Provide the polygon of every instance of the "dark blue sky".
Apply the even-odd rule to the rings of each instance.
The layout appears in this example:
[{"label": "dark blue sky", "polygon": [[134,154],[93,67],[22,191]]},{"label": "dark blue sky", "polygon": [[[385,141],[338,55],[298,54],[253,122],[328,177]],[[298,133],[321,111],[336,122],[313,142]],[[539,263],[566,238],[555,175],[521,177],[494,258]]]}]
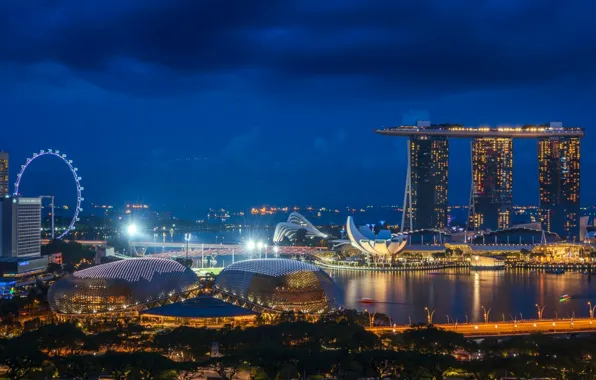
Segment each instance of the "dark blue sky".
[{"label": "dark blue sky", "polygon": [[[42,148],[55,148],[68,153],[80,169],[88,200],[101,203],[140,200],[178,210],[215,206],[246,206],[259,203],[364,204],[401,203],[405,173],[405,140],[374,135],[371,129],[424,119],[473,125],[564,121],[564,125],[587,127],[582,149],[582,204],[596,203],[592,173],[596,157],[594,146],[596,58],[596,2],[591,0],[391,1],[358,0],[298,1],[139,0],[133,1],[20,0],[0,2],[0,149],[11,151],[13,175],[27,155]],[[515,203],[537,203],[536,142],[515,142]],[[464,203],[469,195],[469,142],[452,142],[450,203]],[[41,163],[26,192],[50,192],[69,179],[60,172],[58,162]],[[54,170],[58,171],[56,184],[49,184]]]}]

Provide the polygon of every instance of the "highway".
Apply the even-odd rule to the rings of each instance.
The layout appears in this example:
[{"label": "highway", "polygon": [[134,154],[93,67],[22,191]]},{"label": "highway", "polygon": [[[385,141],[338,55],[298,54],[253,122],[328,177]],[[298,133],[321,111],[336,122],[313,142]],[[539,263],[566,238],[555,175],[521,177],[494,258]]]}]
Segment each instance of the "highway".
[{"label": "highway", "polygon": [[[555,334],[570,333],[591,333],[596,332],[596,319],[580,318],[581,319],[533,320],[479,323],[467,323],[433,324],[438,328],[459,333],[469,338],[495,336],[502,336],[525,335],[535,333]],[[377,333],[386,332],[401,332],[412,327],[409,325],[397,325],[393,327],[372,327],[367,330]]]}]

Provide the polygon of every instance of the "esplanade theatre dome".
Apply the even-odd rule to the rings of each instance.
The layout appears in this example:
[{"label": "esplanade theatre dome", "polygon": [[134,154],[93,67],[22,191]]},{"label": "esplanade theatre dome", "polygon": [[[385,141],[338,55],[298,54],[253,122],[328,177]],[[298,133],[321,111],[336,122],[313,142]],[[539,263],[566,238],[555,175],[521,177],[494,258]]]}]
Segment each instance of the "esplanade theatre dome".
[{"label": "esplanade theatre dome", "polygon": [[52,285],[48,293],[48,300],[51,308],[54,312],[66,314],[90,314],[112,312],[144,307],[142,306],[164,300],[176,301],[176,297],[183,296],[194,289],[198,289],[198,278],[192,270],[173,260],[156,258],[140,258],[117,261],[96,266],[76,272],[59,280]]},{"label": "esplanade theatre dome", "polygon": [[278,311],[293,311],[305,313],[320,313],[329,311],[336,308],[336,286],[330,276],[316,266],[299,261],[287,259],[257,259],[238,262],[227,267],[217,276],[214,286],[215,290],[224,300],[241,303],[246,302],[261,307]]}]

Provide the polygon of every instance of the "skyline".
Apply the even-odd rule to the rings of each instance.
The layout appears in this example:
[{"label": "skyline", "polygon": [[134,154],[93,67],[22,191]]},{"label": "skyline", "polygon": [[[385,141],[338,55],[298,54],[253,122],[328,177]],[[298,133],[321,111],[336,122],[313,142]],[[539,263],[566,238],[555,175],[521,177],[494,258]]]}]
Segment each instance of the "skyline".
[{"label": "skyline", "polygon": [[[175,211],[269,203],[401,203],[407,164],[406,141],[375,135],[371,130],[429,119],[432,123],[457,122],[467,125],[529,124],[562,121],[564,126],[586,127],[585,147],[596,143],[591,131],[596,119],[589,100],[596,96],[595,69],[589,63],[595,54],[596,32],[590,28],[589,15],[596,5],[586,0],[565,4],[478,2],[471,7],[456,3],[434,2],[411,4],[343,2],[335,4],[297,3],[240,4],[233,9],[214,2],[103,3],[64,1],[32,7],[22,3],[0,4],[0,47],[6,52],[0,60],[0,77],[6,85],[0,90],[1,124],[7,127],[0,148],[11,154],[11,185],[18,168],[34,150],[53,148],[67,153],[80,167],[87,198],[109,203],[138,200],[166,206]],[[537,144],[526,140],[514,143],[514,186],[513,203],[538,204]],[[449,203],[467,203],[470,183],[469,143],[455,140],[451,145],[452,163],[461,164],[463,169],[450,173]],[[33,193],[59,192],[60,183],[60,164],[47,163],[32,169],[29,187]],[[596,186],[596,178],[582,176],[582,205],[596,204],[596,196],[587,190]],[[353,180],[352,174],[383,178],[383,186],[371,187]],[[588,147],[581,158],[584,169],[594,165],[596,155]]]}]

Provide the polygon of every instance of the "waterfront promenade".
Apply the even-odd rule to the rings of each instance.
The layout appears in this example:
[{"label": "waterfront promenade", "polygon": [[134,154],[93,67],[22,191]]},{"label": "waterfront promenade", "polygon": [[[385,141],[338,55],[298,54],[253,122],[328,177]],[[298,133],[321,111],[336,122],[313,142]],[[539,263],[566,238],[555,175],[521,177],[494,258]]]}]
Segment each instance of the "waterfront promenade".
[{"label": "waterfront promenade", "polygon": [[[534,333],[555,334],[584,333],[592,333],[596,332],[596,319],[584,318],[577,319],[559,319],[555,320],[549,319],[499,322],[477,323],[466,323],[434,324],[435,327],[459,333],[469,338],[478,338],[494,336],[503,336],[526,335]],[[395,325],[392,327],[387,326],[379,327],[371,327],[367,330],[377,333],[392,332],[399,333],[413,327],[410,325]]]}]

